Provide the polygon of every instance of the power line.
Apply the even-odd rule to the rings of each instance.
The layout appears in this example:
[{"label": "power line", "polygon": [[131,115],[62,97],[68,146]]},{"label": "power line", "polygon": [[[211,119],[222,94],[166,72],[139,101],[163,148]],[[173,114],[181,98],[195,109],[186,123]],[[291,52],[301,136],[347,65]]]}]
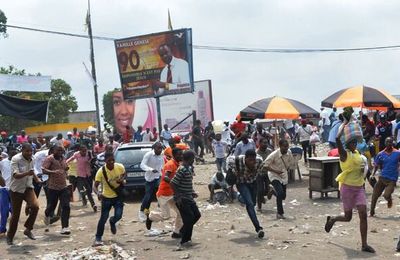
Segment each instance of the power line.
[{"label": "power line", "polygon": [[[308,49],[292,48],[285,49],[279,48],[254,48],[232,47],[215,46],[201,45],[193,45],[194,50],[195,49],[217,51],[243,52],[254,53],[284,53],[288,54],[297,53],[320,53],[339,52],[372,51],[381,51],[396,50],[400,48],[400,45],[377,46],[369,47],[345,48],[312,48]],[[26,30],[45,33],[55,34],[73,37],[86,38],[90,37],[87,35],[56,31],[40,29],[6,24],[5,26],[11,28]],[[117,40],[117,38],[108,37],[100,36],[93,36],[93,39],[99,40],[112,41]]]}]

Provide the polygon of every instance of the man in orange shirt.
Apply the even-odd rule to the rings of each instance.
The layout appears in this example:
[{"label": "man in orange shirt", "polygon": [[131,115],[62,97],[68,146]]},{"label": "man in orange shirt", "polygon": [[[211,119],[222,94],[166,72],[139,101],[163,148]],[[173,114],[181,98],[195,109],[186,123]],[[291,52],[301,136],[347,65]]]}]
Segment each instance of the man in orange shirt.
[{"label": "man in orange shirt", "polygon": [[171,139],[169,143],[170,146],[166,147],[164,150],[164,155],[168,161],[169,160],[172,159],[173,156],[172,153],[173,148],[179,148],[182,150],[188,150],[189,148],[186,144],[181,142],[181,137],[178,135],[177,135],[172,138]]},{"label": "man in orange shirt", "polygon": [[158,190],[156,194],[159,206],[161,211],[151,211],[147,216],[146,223],[146,227],[149,231],[151,228],[152,222],[157,222],[165,220],[171,217],[170,211],[171,209],[176,212],[176,217],[174,226],[174,230],[172,234],[172,238],[181,238],[180,230],[183,225],[182,219],[178,209],[173,198],[173,191],[170,185],[170,180],[174,177],[177,170],[182,159],[183,154],[183,150],[179,148],[172,148],[172,158],[164,166],[162,172],[161,181]]}]

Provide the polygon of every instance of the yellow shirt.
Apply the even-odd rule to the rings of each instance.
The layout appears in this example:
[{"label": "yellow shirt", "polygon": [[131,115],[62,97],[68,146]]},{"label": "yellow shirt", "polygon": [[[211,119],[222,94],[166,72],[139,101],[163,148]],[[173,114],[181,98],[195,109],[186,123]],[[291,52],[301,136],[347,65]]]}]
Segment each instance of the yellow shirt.
[{"label": "yellow shirt", "polygon": [[[117,180],[125,173],[125,169],[123,165],[119,163],[114,163],[114,169],[110,171],[105,165],[106,173],[108,178],[108,182],[115,188],[119,186],[119,184],[115,181]],[[103,172],[103,167],[101,167],[97,172],[96,174],[95,181],[101,183],[103,189],[102,194],[104,197],[109,198],[113,198],[117,197],[117,195],[110,187],[107,183],[104,177]]]},{"label": "yellow shirt", "polygon": [[344,184],[352,186],[362,186],[364,183],[364,178],[362,170],[361,172],[362,166],[362,159],[360,154],[357,150],[354,154],[350,151],[347,151],[347,158],[345,162],[340,161],[340,166],[342,170],[342,172],[338,175],[336,179],[339,183],[339,185]]},{"label": "yellow shirt", "polygon": [[73,160],[67,164],[69,168],[68,172],[68,176],[73,176],[77,177],[77,163],[75,158],[74,160]]}]

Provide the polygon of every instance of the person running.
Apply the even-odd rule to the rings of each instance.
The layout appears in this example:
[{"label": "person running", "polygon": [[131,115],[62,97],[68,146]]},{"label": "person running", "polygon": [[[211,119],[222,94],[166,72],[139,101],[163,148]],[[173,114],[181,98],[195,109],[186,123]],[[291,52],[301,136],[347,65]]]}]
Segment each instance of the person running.
[{"label": "person running", "polygon": [[236,177],[236,184],[237,188],[240,193],[238,200],[242,203],[246,205],[246,209],[252,223],[259,238],[264,238],[264,232],[257,218],[256,213],[254,209],[256,201],[257,183],[256,184],[257,175],[261,173],[263,160],[260,156],[257,156],[255,149],[247,149],[244,155],[235,156],[231,156],[227,158],[228,164],[228,174],[230,170]]},{"label": "person running", "polygon": [[6,226],[8,217],[11,212],[11,207],[10,194],[9,187],[10,189],[11,171],[11,161],[12,157],[17,153],[14,149],[9,152],[8,158],[1,160],[0,165],[0,221],[0,238],[6,236]]},{"label": "person running", "polygon": [[173,232],[171,236],[173,238],[181,238],[180,230],[183,224],[181,216],[173,198],[174,192],[170,185],[170,181],[175,175],[178,169],[183,156],[183,150],[179,148],[173,148],[172,153],[172,157],[164,166],[160,184],[158,190],[156,194],[159,207],[160,211],[151,211],[146,220],[146,227],[149,231],[153,222],[157,222],[169,219],[171,216],[170,212],[172,208],[176,215]]},{"label": "person running", "polygon": [[77,179],[77,187],[82,197],[83,206],[87,206],[87,202],[86,195],[90,202],[94,212],[97,212],[97,207],[92,196],[92,186],[90,185],[91,181],[91,171],[90,162],[92,159],[91,153],[90,153],[85,145],[81,145],[79,151],[74,153],[66,162],[67,164],[76,159],[78,176]]},{"label": "person running", "polygon": [[163,147],[160,142],[156,142],[151,148],[153,149],[145,154],[140,165],[141,169],[145,172],[145,194],[142,201],[138,217],[140,222],[145,222],[146,218],[146,214],[148,214],[150,208],[151,202],[155,196],[160,182],[161,171],[164,165],[164,161],[162,153]]},{"label": "person running", "polygon": [[340,139],[343,133],[343,126],[339,131],[336,141],[340,157],[340,167],[342,171],[336,179],[339,183],[342,202],[343,203],[344,215],[334,216],[328,216],[325,225],[325,231],[329,233],[333,226],[337,221],[342,222],[350,222],[352,218],[353,208],[357,208],[360,220],[360,229],[362,245],[361,251],[373,253],[376,251],[372,247],[368,245],[367,240],[368,225],[367,220],[367,209],[366,205],[367,203],[364,185],[364,177],[361,171],[362,161],[360,154],[356,149],[357,144],[357,140],[351,139],[346,142],[346,150]]},{"label": "person running", "polygon": [[380,169],[381,173],[378,180],[373,189],[373,193],[371,201],[370,216],[375,216],[375,209],[378,198],[379,198],[383,192],[383,196],[387,202],[387,207],[391,208],[393,203],[392,198],[392,194],[394,191],[399,175],[400,151],[396,150],[393,146],[394,142],[392,137],[388,137],[385,141],[386,146],[384,150],[379,153],[375,158],[374,163],[375,164],[374,171],[371,176],[371,178],[375,178],[374,176],[377,170]]},{"label": "person running", "polygon": [[[264,195],[265,196],[266,194],[268,199],[271,199],[272,194],[272,190],[270,187],[270,183],[267,170],[264,166],[259,174],[257,176],[257,209],[260,213],[262,210],[262,204],[266,203]],[[268,146],[269,146],[269,140],[266,138],[262,137],[259,141],[259,147],[256,152],[261,158],[265,161],[269,155],[273,152],[272,151]]]},{"label": "person running", "polygon": [[[98,197],[101,202],[101,214],[100,218],[98,222],[94,245],[95,246],[103,245],[102,237],[104,233],[105,225],[109,217],[109,213],[112,207],[114,207],[114,215],[109,220],[111,232],[114,236],[117,232],[116,224],[122,217],[124,204],[121,197],[119,197],[116,191],[120,185],[123,185],[126,176],[126,172],[124,166],[119,163],[115,163],[114,154],[106,151],[105,158],[105,166],[102,166],[97,172],[95,178],[94,190]],[[99,187],[100,183],[102,187],[102,192],[99,192]]]},{"label": "person running", "polygon": [[32,159],[32,146],[28,143],[23,143],[21,152],[14,156],[11,160],[11,174],[12,172],[10,183],[10,194],[12,209],[12,214],[9,227],[7,234],[7,245],[13,245],[13,240],[18,227],[21,208],[23,201],[27,202],[29,210],[29,215],[24,225],[25,226],[24,235],[33,240],[37,240],[32,232],[39,209],[39,202],[34,192],[33,181],[40,183],[40,181],[34,173],[34,162]]},{"label": "person running", "polygon": [[47,206],[45,212],[44,222],[47,227],[50,225],[51,214],[53,213],[56,207],[59,199],[61,210],[61,224],[62,228],[60,234],[64,235],[68,235],[71,233],[69,228],[70,208],[70,193],[69,189],[67,185],[67,173],[68,167],[65,160],[64,155],[64,148],[59,145],[55,145],[53,152],[53,154],[49,155],[44,161],[42,165],[43,173],[49,175],[48,182],[48,201]]},{"label": "person running", "polygon": [[280,147],[270,154],[264,162],[264,166],[268,171],[268,175],[274,190],[272,194],[276,196],[277,210],[277,219],[285,219],[283,206],[283,202],[286,198],[286,186],[288,182],[288,171],[294,169],[295,169],[295,162],[290,150],[289,149],[289,142],[285,139],[281,139],[278,143]]},{"label": "person running", "polygon": [[195,157],[195,153],[190,150],[183,152],[182,165],[174,176],[171,181],[171,186],[174,192],[174,198],[176,205],[179,210],[183,223],[181,230],[181,240],[179,244],[178,243],[178,248],[186,247],[191,245],[191,241],[192,237],[193,227],[197,221],[201,218],[201,214],[198,208],[194,199],[198,197],[197,193],[194,192],[193,187],[193,165]]}]

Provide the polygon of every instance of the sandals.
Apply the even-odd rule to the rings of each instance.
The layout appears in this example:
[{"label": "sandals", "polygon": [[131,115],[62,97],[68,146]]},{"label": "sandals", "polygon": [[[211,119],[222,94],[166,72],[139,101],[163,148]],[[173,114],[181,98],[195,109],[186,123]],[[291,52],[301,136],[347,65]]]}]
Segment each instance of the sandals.
[{"label": "sandals", "polygon": [[325,226],[325,230],[328,234],[332,228],[334,224],[334,221],[332,221],[331,216],[328,216],[326,222]]},{"label": "sandals", "polygon": [[361,250],[364,252],[373,253],[377,252],[370,246],[368,245],[365,246],[363,246]]}]

